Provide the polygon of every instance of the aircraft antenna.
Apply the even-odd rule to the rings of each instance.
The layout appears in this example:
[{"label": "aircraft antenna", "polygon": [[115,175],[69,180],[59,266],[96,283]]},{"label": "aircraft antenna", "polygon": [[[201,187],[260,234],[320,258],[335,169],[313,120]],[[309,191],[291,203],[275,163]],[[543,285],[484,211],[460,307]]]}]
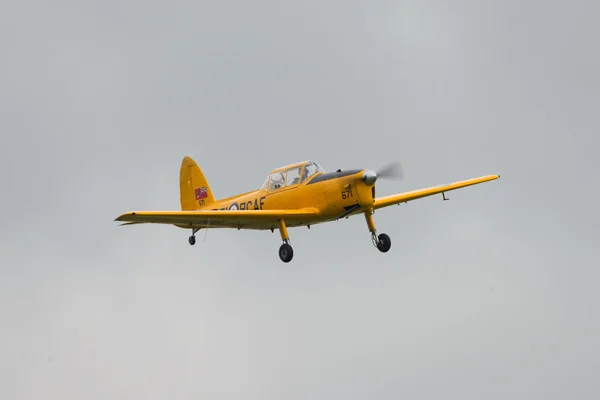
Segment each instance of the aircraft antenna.
[{"label": "aircraft antenna", "polygon": [[206,230],[205,233],[204,242],[206,242],[206,239],[208,231],[210,219],[208,219],[207,222]]}]

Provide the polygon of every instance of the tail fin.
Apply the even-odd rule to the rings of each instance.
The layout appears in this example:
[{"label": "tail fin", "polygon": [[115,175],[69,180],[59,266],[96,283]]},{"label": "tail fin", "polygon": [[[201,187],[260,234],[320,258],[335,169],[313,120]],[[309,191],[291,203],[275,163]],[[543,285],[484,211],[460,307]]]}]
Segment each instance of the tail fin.
[{"label": "tail fin", "polygon": [[193,159],[187,156],[182,161],[180,172],[180,197],[181,207],[183,211],[195,210],[204,206],[210,205],[215,202],[213,194],[202,171]]}]

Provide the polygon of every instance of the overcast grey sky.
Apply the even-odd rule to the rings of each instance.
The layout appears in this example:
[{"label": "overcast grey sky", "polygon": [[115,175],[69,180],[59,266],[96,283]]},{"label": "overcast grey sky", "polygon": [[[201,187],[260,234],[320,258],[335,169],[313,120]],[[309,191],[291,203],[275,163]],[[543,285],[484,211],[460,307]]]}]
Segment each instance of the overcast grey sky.
[{"label": "overcast grey sky", "polygon": [[[597,162],[600,97],[598,3],[591,1],[277,1],[121,1],[87,2],[30,0],[0,5],[0,168],[4,217],[0,230],[0,397],[4,399],[331,399],[401,398],[420,399],[596,399],[600,394],[600,327],[598,316],[600,267]],[[390,161],[403,160],[407,176],[404,182],[377,182],[380,195],[489,174],[502,174],[501,180],[451,193],[449,203],[435,197],[380,211],[374,215],[378,230],[392,236],[392,250],[382,255],[372,245],[363,217],[290,231],[295,257],[288,265],[277,257],[278,232],[212,231],[191,248],[187,231],[167,226],[118,227],[113,219],[126,210],[179,209],[178,177],[181,160],[186,154],[198,161],[218,198],[259,187],[272,167],[314,158],[325,168],[377,168]]]}]

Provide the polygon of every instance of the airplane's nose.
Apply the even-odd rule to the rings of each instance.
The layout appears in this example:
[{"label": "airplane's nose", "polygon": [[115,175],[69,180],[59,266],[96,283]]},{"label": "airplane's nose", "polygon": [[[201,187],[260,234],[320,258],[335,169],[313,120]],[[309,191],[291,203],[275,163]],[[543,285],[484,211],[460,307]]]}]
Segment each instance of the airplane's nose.
[{"label": "airplane's nose", "polygon": [[374,171],[370,170],[365,170],[363,173],[362,178],[363,182],[368,186],[372,186],[376,181],[377,179],[377,175]]}]

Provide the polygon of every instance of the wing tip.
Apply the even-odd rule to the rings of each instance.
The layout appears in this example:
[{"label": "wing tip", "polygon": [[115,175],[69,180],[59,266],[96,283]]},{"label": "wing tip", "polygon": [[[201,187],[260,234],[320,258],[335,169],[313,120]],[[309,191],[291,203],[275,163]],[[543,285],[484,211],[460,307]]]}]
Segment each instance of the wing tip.
[{"label": "wing tip", "polygon": [[123,214],[122,214],[117,217],[114,221],[124,221],[126,216],[135,216],[136,214],[136,212],[128,212]]},{"label": "wing tip", "polygon": [[[498,174],[495,174],[491,175],[482,176],[479,178],[473,178],[471,181],[475,182],[476,184],[478,183],[482,183],[496,180],[500,178],[500,175]],[[459,183],[461,182],[457,182],[455,183]],[[441,185],[439,186],[443,186],[445,185]]]},{"label": "wing tip", "polygon": [[492,174],[494,175],[489,175],[483,176],[479,178],[473,178],[475,179],[473,180],[482,179],[486,181],[499,179],[500,177],[500,175],[498,174]]}]

